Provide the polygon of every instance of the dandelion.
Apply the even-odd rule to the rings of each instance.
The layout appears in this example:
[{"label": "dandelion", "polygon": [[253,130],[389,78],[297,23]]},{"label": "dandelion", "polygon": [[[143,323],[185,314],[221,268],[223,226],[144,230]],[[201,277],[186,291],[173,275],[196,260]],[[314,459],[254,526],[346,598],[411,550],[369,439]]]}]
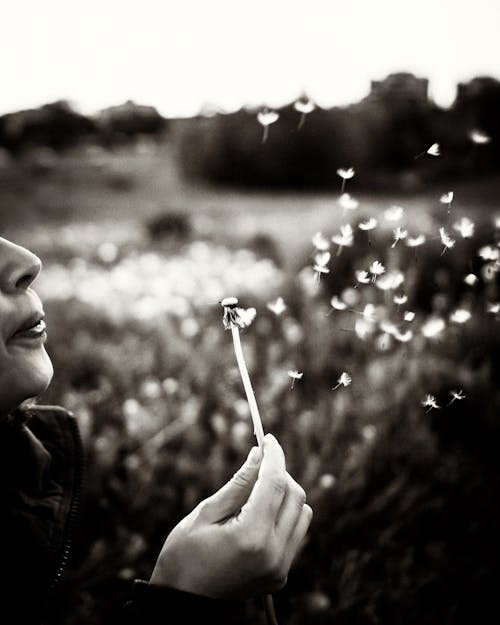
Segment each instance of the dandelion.
[{"label": "dandelion", "polygon": [[462,238],[468,238],[472,237],[474,233],[475,225],[470,219],[466,217],[462,217],[461,219],[453,224],[453,229],[459,232]]},{"label": "dandelion", "polygon": [[404,209],[399,206],[392,206],[385,210],[383,214],[384,218],[388,221],[398,221],[403,218],[404,213]]},{"label": "dandelion", "polygon": [[469,134],[469,137],[474,144],[481,145],[488,144],[492,138],[483,131],[479,129],[472,129]]},{"label": "dandelion", "polygon": [[385,268],[383,264],[376,260],[370,266],[369,270],[372,275],[372,284],[375,283],[377,277],[381,275],[385,272]]},{"label": "dandelion", "polygon": [[428,408],[426,411],[426,413],[433,409],[440,409],[440,406],[437,404],[436,399],[433,395],[429,394],[428,393],[422,403],[423,406]]},{"label": "dandelion", "polygon": [[342,184],[340,194],[342,195],[344,192],[346,181],[347,180],[353,178],[355,172],[354,168],[351,167],[347,169],[341,168],[340,168],[336,170],[337,175],[342,178]]},{"label": "dandelion", "polygon": [[370,283],[371,279],[368,272],[364,270],[360,270],[362,271],[357,271],[355,272],[357,283],[354,288],[356,288],[360,284],[365,284]]},{"label": "dandelion", "polygon": [[342,193],[338,201],[341,207],[345,210],[356,210],[359,206],[359,201],[354,198],[348,193]]},{"label": "dandelion", "polygon": [[393,235],[394,241],[392,245],[391,244],[391,248],[394,248],[398,242],[399,241],[405,239],[408,235],[408,231],[398,226],[397,228],[393,230]]},{"label": "dandelion", "polygon": [[478,255],[482,258],[487,261],[494,261],[498,260],[500,256],[500,252],[498,248],[494,248],[493,246],[484,246],[478,251]]},{"label": "dandelion", "polygon": [[456,309],[450,316],[450,321],[460,324],[466,323],[471,317],[471,312],[465,309]]},{"label": "dandelion", "polygon": [[346,372],[342,372],[340,377],[338,378],[336,386],[335,386],[330,390],[335,390],[341,386],[347,387],[351,384],[352,380],[351,376]]},{"label": "dandelion", "polygon": [[441,152],[440,151],[440,147],[439,143],[434,143],[427,149],[426,153],[431,156],[436,157],[440,156]]},{"label": "dandelion", "polygon": [[444,247],[442,252],[441,255],[447,250],[445,249],[451,249],[455,244],[455,240],[450,237],[446,231],[444,227],[440,227],[439,230],[441,241]]},{"label": "dandelion", "polygon": [[408,297],[404,294],[400,295],[394,295],[393,299],[394,303],[398,305],[399,306],[407,302],[408,301]]},{"label": "dandelion", "polygon": [[271,302],[267,304],[267,308],[277,316],[280,316],[285,311],[287,307],[283,299],[284,298],[280,296],[273,302]]},{"label": "dandelion", "polygon": [[440,196],[440,202],[447,205],[448,207],[447,213],[448,212],[449,214],[454,195],[453,191],[450,191]]},{"label": "dandelion", "polygon": [[368,231],[372,230],[377,227],[378,223],[376,219],[372,217],[367,220],[368,221],[358,223],[358,228],[364,231]]},{"label": "dandelion", "polygon": [[438,317],[432,317],[423,325],[421,329],[423,335],[427,338],[434,338],[438,336],[444,330],[446,326],[445,322],[442,318]]},{"label": "dandelion", "polygon": [[478,282],[478,278],[475,274],[471,273],[470,273],[465,276],[464,281],[468,286],[473,286]]},{"label": "dandelion", "polygon": [[410,322],[414,320],[415,316],[415,313],[412,311],[405,311],[404,315],[403,317],[404,321]]},{"label": "dandelion", "polygon": [[453,390],[452,390],[448,393],[450,394],[452,398],[446,406],[450,406],[453,402],[458,400],[459,401],[465,399],[466,397],[463,393],[461,389],[457,390],[459,391]]},{"label": "dandelion", "polygon": [[298,100],[294,102],[294,109],[301,114],[301,115],[297,130],[300,131],[305,123],[306,116],[312,112],[315,108],[315,104],[309,98],[303,97],[298,99]]},{"label": "dandelion", "polygon": [[301,380],[303,376],[303,372],[299,372],[298,370],[289,370],[287,373],[290,378],[292,379],[291,386],[291,390],[293,390],[294,386],[295,380]]},{"label": "dandelion", "polygon": [[341,311],[346,310],[347,306],[344,302],[342,302],[338,296],[336,295],[335,295],[331,297],[330,303],[333,309]]},{"label": "dandelion", "polygon": [[406,245],[409,247],[417,247],[425,243],[426,239],[425,235],[421,234],[414,237],[408,237],[406,241]]},{"label": "dandelion", "polygon": [[350,224],[346,224],[340,226],[340,234],[332,236],[332,241],[339,246],[337,253],[337,257],[340,253],[343,246],[349,247],[353,245],[353,230]]},{"label": "dandelion", "polygon": [[263,126],[263,133],[262,144],[266,143],[268,136],[268,130],[270,125],[276,122],[279,118],[279,114],[277,111],[271,110],[266,107],[257,114],[257,119],[259,123]]},{"label": "dandelion", "polygon": [[316,232],[314,236],[312,238],[312,243],[315,248],[320,251],[325,251],[329,249],[330,245],[329,241],[324,236],[321,232]]},{"label": "dandelion", "polygon": [[253,423],[254,431],[259,447],[263,450],[263,444],[264,434],[261,419],[253,390],[244,358],[240,340],[239,329],[247,327],[251,322],[249,320],[250,316],[246,310],[238,307],[238,300],[234,297],[230,297],[224,299],[220,302],[224,309],[223,320],[223,325],[226,330],[231,330],[233,341],[234,349],[241,377],[247,398]]}]

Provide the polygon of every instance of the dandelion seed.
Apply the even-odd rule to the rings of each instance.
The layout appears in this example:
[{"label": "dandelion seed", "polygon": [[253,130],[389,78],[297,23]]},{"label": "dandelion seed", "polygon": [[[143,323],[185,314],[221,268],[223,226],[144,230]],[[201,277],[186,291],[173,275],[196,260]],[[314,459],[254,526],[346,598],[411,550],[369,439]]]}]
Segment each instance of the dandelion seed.
[{"label": "dandelion seed", "polygon": [[359,201],[354,198],[348,193],[342,193],[338,201],[341,207],[345,210],[356,210],[359,206]]},{"label": "dandelion seed", "polygon": [[355,287],[356,289],[359,284],[365,284],[370,283],[371,279],[367,271],[363,270],[355,272],[357,283]]},{"label": "dandelion seed", "polygon": [[410,341],[413,337],[413,332],[409,329],[408,328],[405,332],[401,332],[398,330],[394,335],[395,339],[399,341],[405,343]]},{"label": "dandelion seed", "polygon": [[453,191],[450,191],[440,196],[440,202],[447,205],[447,212],[450,213],[452,203],[454,195]]},{"label": "dandelion seed", "polygon": [[352,380],[351,376],[346,372],[342,372],[341,375],[337,381],[337,384],[330,390],[335,390],[341,386],[347,387],[351,384]]},{"label": "dandelion seed", "polygon": [[394,295],[393,299],[394,303],[398,305],[399,306],[407,302],[408,301],[408,297],[404,294],[400,295]]},{"label": "dandelion seed", "polygon": [[340,168],[336,170],[337,175],[342,178],[342,182],[340,194],[342,195],[344,192],[346,181],[347,180],[353,178],[355,172],[354,168],[351,167],[347,169],[341,168]]},{"label": "dandelion seed", "polygon": [[459,401],[465,399],[466,397],[463,393],[461,389],[457,390],[459,391],[453,390],[452,390],[448,393],[453,397],[447,405],[448,406],[450,406],[453,402],[458,400]]},{"label": "dandelion seed", "polygon": [[440,409],[440,406],[437,404],[436,399],[433,395],[429,394],[428,393],[422,403],[423,406],[428,408],[428,410],[426,410],[426,413],[433,409]]},{"label": "dandelion seed", "polygon": [[328,268],[322,265],[315,264],[313,268],[313,269],[316,273],[317,284],[319,285],[321,274],[327,274],[331,271]]},{"label": "dandelion seed", "polygon": [[283,314],[283,313],[287,308],[286,304],[281,296],[280,296],[273,302],[271,302],[267,304],[267,308],[277,316],[279,316]]},{"label": "dandelion seed", "polygon": [[440,147],[439,143],[434,143],[427,149],[426,153],[431,156],[436,157],[440,156],[441,152],[440,151]]},{"label": "dandelion seed", "polygon": [[369,322],[364,319],[356,319],[355,326],[355,332],[358,337],[363,340],[369,335],[372,334],[375,328],[374,324]]},{"label": "dandelion seed", "polygon": [[468,238],[472,237],[474,233],[475,225],[470,219],[466,217],[462,217],[460,221],[455,222],[453,225],[454,230],[455,230],[461,234],[462,238]]},{"label": "dandelion seed", "polygon": [[496,314],[500,312],[500,302],[490,303],[492,302],[488,303],[487,304],[487,313],[494,314]]},{"label": "dandelion seed", "polygon": [[404,321],[410,322],[414,320],[415,317],[415,313],[412,311],[406,311],[403,317]]},{"label": "dandelion seed", "polygon": [[405,279],[404,275],[401,271],[397,270],[387,272],[384,276],[377,280],[376,285],[380,290],[395,290],[400,287],[403,283]]},{"label": "dandelion seed", "polygon": [[473,286],[478,282],[478,278],[475,274],[471,273],[470,273],[465,276],[464,281],[467,285],[472,286]]},{"label": "dandelion seed", "polygon": [[341,301],[337,295],[333,295],[330,301],[331,306],[336,310],[343,311],[341,310],[346,310],[347,306],[344,302]]},{"label": "dandelion seed", "polygon": [[377,260],[370,265],[370,266],[369,270],[372,275],[372,283],[375,283],[377,277],[382,275],[385,271],[385,269],[384,265]]},{"label": "dandelion seed", "polygon": [[370,303],[366,304],[363,310],[362,314],[364,319],[372,323],[375,323],[376,319],[376,310],[374,305]]},{"label": "dandelion seed", "polygon": [[268,130],[270,125],[276,122],[279,118],[279,112],[265,108],[257,113],[257,119],[259,123],[263,126],[263,133],[262,144],[266,143],[268,136]]},{"label": "dandelion seed", "polygon": [[314,260],[316,264],[325,267],[330,260],[331,256],[330,252],[326,251],[322,252],[319,252],[315,255]]},{"label": "dandelion seed", "polygon": [[378,223],[376,219],[372,217],[367,220],[368,221],[358,223],[358,228],[364,231],[368,231],[372,230],[377,227]]},{"label": "dandelion seed", "polygon": [[391,244],[391,248],[394,248],[398,242],[399,241],[405,239],[408,235],[408,231],[398,226],[397,228],[393,230],[393,235],[394,241],[392,245]]},{"label": "dandelion seed", "polygon": [[287,373],[290,378],[292,379],[291,386],[291,390],[293,390],[294,386],[295,380],[301,380],[303,376],[303,372],[299,372],[298,370],[289,370]]},{"label": "dandelion seed", "polygon": [[442,318],[438,317],[432,317],[423,325],[421,329],[423,335],[427,338],[434,338],[440,335],[446,326],[445,322]]},{"label": "dandelion seed", "polygon": [[451,249],[455,244],[455,240],[450,237],[446,231],[444,227],[440,227],[439,230],[441,241],[444,247],[442,252],[441,255],[447,250],[445,249]]},{"label": "dandelion seed", "polygon": [[463,309],[457,309],[457,310],[453,312],[450,316],[450,321],[460,324],[466,323],[471,317],[471,313],[467,310]]},{"label": "dandelion seed", "polygon": [[392,206],[384,211],[383,216],[388,221],[397,221],[403,218],[404,213],[404,209],[399,206]]},{"label": "dandelion seed", "polygon": [[425,235],[421,234],[414,237],[408,237],[406,241],[406,245],[409,247],[417,247],[425,243],[426,239]]},{"label": "dandelion seed", "polygon": [[483,131],[479,129],[474,129],[469,132],[469,137],[474,144],[483,145],[489,143],[492,138]]},{"label": "dandelion seed", "polygon": [[312,238],[312,243],[315,248],[320,251],[325,251],[329,249],[330,245],[329,241],[323,236],[322,232],[317,232]]},{"label": "dandelion seed", "polygon": [[301,114],[301,115],[297,130],[300,131],[305,123],[306,116],[312,112],[315,108],[315,104],[309,99],[304,97],[305,98],[301,98],[294,102],[294,109]]},{"label": "dandelion seed", "polygon": [[339,246],[337,253],[337,257],[340,253],[343,246],[349,247],[353,245],[353,230],[350,224],[345,224],[340,227],[340,234],[332,236],[332,241]]},{"label": "dandelion seed", "polygon": [[487,261],[494,261],[498,260],[500,256],[500,252],[498,248],[495,248],[491,246],[484,246],[478,251],[478,255],[482,258]]}]

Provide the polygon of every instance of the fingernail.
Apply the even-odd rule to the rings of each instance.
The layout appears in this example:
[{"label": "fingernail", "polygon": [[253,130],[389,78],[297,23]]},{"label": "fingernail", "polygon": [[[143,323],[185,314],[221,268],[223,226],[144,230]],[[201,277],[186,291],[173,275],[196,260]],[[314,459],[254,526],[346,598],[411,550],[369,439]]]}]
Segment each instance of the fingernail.
[{"label": "fingernail", "polygon": [[261,451],[259,447],[255,446],[250,450],[248,457],[247,458],[247,463],[251,465],[258,465],[261,459]]}]

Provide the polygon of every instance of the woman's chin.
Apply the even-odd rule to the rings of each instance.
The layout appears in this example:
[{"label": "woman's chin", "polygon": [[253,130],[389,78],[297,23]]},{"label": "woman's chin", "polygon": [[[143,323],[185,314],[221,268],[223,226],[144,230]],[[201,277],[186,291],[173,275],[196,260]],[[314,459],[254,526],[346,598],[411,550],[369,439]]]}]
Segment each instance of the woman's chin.
[{"label": "woman's chin", "polygon": [[53,375],[53,368],[52,363],[43,346],[39,349],[35,350],[25,350],[20,358],[20,354],[16,354],[15,365],[11,382],[11,390],[15,392],[17,405],[19,405],[27,399],[35,397],[39,395],[45,391],[51,382]]}]

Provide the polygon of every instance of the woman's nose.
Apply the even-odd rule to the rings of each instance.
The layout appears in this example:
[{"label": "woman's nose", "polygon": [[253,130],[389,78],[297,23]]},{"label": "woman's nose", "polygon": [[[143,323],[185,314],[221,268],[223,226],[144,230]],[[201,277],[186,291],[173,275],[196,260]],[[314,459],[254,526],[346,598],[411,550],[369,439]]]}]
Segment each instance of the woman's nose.
[{"label": "woman's nose", "polygon": [[13,292],[19,290],[25,290],[30,286],[40,273],[41,267],[41,262],[39,258],[28,250],[3,239],[0,239],[0,289],[6,292]]}]

